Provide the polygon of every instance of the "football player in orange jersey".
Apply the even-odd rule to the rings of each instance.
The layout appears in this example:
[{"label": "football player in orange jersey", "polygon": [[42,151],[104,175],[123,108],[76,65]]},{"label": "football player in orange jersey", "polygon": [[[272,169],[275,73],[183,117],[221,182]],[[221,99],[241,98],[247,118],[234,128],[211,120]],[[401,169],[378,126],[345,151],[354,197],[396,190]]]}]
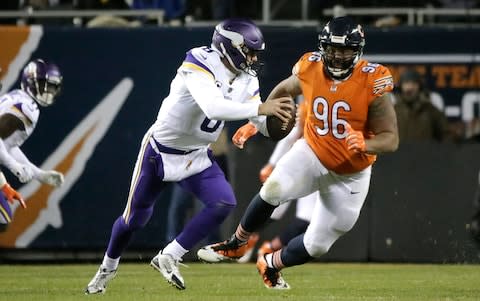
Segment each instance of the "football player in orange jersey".
[{"label": "football player in orange jersey", "polygon": [[267,288],[284,289],[290,288],[280,274],[280,269],[305,263],[326,253],[337,239],[350,230],[356,222],[368,192],[372,165],[378,153],[395,151],[399,143],[395,112],[391,100],[393,80],[387,67],[361,59],[365,39],[362,27],[347,17],[338,17],[330,21],[323,29],[319,37],[319,51],[304,54],[293,68],[293,74],[281,82],[273,89],[268,98],[303,95],[305,100],[301,118],[304,138],[299,139],[281,159],[257,195],[252,200],[234,234],[229,240],[201,248],[198,253],[200,259],[213,262],[241,255],[241,251],[250,234],[256,230],[266,221],[277,206],[285,202],[319,191],[319,197],[313,210],[312,219],[305,233],[294,238],[282,249],[258,258],[257,267]]}]

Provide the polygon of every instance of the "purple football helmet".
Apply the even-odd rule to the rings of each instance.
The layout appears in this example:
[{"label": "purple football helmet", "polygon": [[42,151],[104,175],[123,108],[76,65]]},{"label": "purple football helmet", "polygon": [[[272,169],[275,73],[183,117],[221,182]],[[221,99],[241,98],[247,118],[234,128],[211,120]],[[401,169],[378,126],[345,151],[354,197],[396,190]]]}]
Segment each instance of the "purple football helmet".
[{"label": "purple football helmet", "polygon": [[41,59],[36,59],[29,62],[23,70],[21,78],[21,89],[31,96],[36,102],[42,106],[48,106],[54,103],[56,97],[59,93],[62,86],[63,78],[58,67],[54,64],[48,63]]},{"label": "purple football helmet", "polygon": [[234,69],[245,72],[256,77],[263,63],[259,61],[257,56],[257,61],[251,61],[247,59],[247,55],[256,55],[259,51],[263,51],[265,48],[265,44],[263,36],[259,28],[251,21],[247,19],[227,19],[216,26],[213,34],[212,41],[213,47],[220,51]]},{"label": "purple football helmet", "polygon": [[[325,71],[332,77],[336,79],[344,79],[352,73],[354,67],[361,57],[363,53],[363,49],[365,44],[365,38],[362,26],[353,21],[351,18],[344,16],[332,19],[330,22],[326,24],[319,36],[319,47],[322,59],[324,63]],[[332,50],[331,47],[348,48],[354,50],[354,53],[352,57],[341,60],[328,55],[328,52]]]}]

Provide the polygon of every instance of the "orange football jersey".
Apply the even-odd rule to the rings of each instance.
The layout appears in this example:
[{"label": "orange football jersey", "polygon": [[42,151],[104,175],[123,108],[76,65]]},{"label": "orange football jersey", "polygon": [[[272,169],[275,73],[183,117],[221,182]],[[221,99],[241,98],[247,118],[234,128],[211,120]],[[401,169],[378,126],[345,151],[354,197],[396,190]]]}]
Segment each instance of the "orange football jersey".
[{"label": "orange football jersey", "polygon": [[377,156],[349,151],[345,139],[346,135],[345,126],[347,122],[351,125],[353,129],[362,131],[365,137],[368,137],[367,119],[368,115],[368,107],[375,98],[393,90],[393,81],[390,71],[385,67],[379,64],[374,64],[362,59],[358,62],[349,78],[343,81],[334,81],[324,72],[321,57],[318,52],[311,52],[303,55],[293,68],[293,73],[300,79],[304,100],[302,111],[304,122],[304,137],[319,159],[326,168],[340,174],[347,174],[360,171],[371,165],[375,160]]}]

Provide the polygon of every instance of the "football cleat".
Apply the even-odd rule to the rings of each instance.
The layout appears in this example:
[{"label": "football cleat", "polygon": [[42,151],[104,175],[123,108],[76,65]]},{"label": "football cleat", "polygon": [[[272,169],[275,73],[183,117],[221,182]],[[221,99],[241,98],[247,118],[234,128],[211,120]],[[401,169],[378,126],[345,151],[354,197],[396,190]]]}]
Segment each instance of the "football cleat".
[{"label": "football cleat", "polygon": [[258,271],[261,276],[265,286],[269,289],[290,289],[289,283],[286,283],[281,274],[277,269],[268,267],[265,256],[258,256],[256,265]]},{"label": "football cleat", "polygon": [[273,253],[275,250],[272,248],[271,241],[264,241],[260,248],[259,249],[257,253],[257,257],[262,257],[266,254]]},{"label": "football cleat", "polygon": [[167,281],[167,282],[171,284],[175,287],[180,290],[184,290],[186,287],[183,278],[180,273],[178,268],[179,260],[175,260],[170,254],[162,254],[160,253],[152,259],[150,265],[155,269],[160,272]]},{"label": "football cleat", "polygon": [[90,294],[105,293],[108,282],[116,276],[116,271],[118,270],[113,270],[109,271],[101,266],[93,278],[88,284],[86,289],[85,290],[85,294]]},{"label": "football cleat", "polygon": [[248,243],[239,241],[233,234],[230,239],[223,242],[218,243],[205,246],[201,248],[197,251],[197,255],[200,260],[211,263],[216,263],[224,261],[229,261],[238,259],[245,255],[248,250]]},{"label": "football cleat", "polygon": [[248,241],[247,242],[247,250],[245,254],[241,257],[237,259],[237,262],[240,263],[248,263],[250,260],[254,251],[256,245],[259,239],[259,235],[256,233],[255,233],[250,236]]}]

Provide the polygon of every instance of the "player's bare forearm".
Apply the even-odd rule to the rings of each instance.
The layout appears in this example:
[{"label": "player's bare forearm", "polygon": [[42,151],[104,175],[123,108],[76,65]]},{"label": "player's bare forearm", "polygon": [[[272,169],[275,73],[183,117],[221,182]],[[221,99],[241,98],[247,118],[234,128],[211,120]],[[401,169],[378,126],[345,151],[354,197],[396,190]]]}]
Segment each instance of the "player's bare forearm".
[{"label": "player's bare forearm", "polygon": [[377,133],[374,137],[369,139],[365,139],[366,153],[372,154],[376,154],[390,152],[394,152],[398,147],[398,137],[395,133],[389,132]]},{"label": "player's bare forearm", "polygon": [[271,92],[267,98],[267,99],[271,99],[276,98],[288,96],[294,98],[299,95],[302,94],[300,83],[298,79],[295,75],[291,75],[291,76],[277,84]]},{"label": "player's bare forearm", "polygon": [[397,123],[395,111],[391,99],[391,95],[388,93],[377,98],[370,104],[368,112],[368,128],[373,134],[373,136],[366,140],[366,152],[375,154],[379,153],[395,151],[398,147],[399,141]]}]

